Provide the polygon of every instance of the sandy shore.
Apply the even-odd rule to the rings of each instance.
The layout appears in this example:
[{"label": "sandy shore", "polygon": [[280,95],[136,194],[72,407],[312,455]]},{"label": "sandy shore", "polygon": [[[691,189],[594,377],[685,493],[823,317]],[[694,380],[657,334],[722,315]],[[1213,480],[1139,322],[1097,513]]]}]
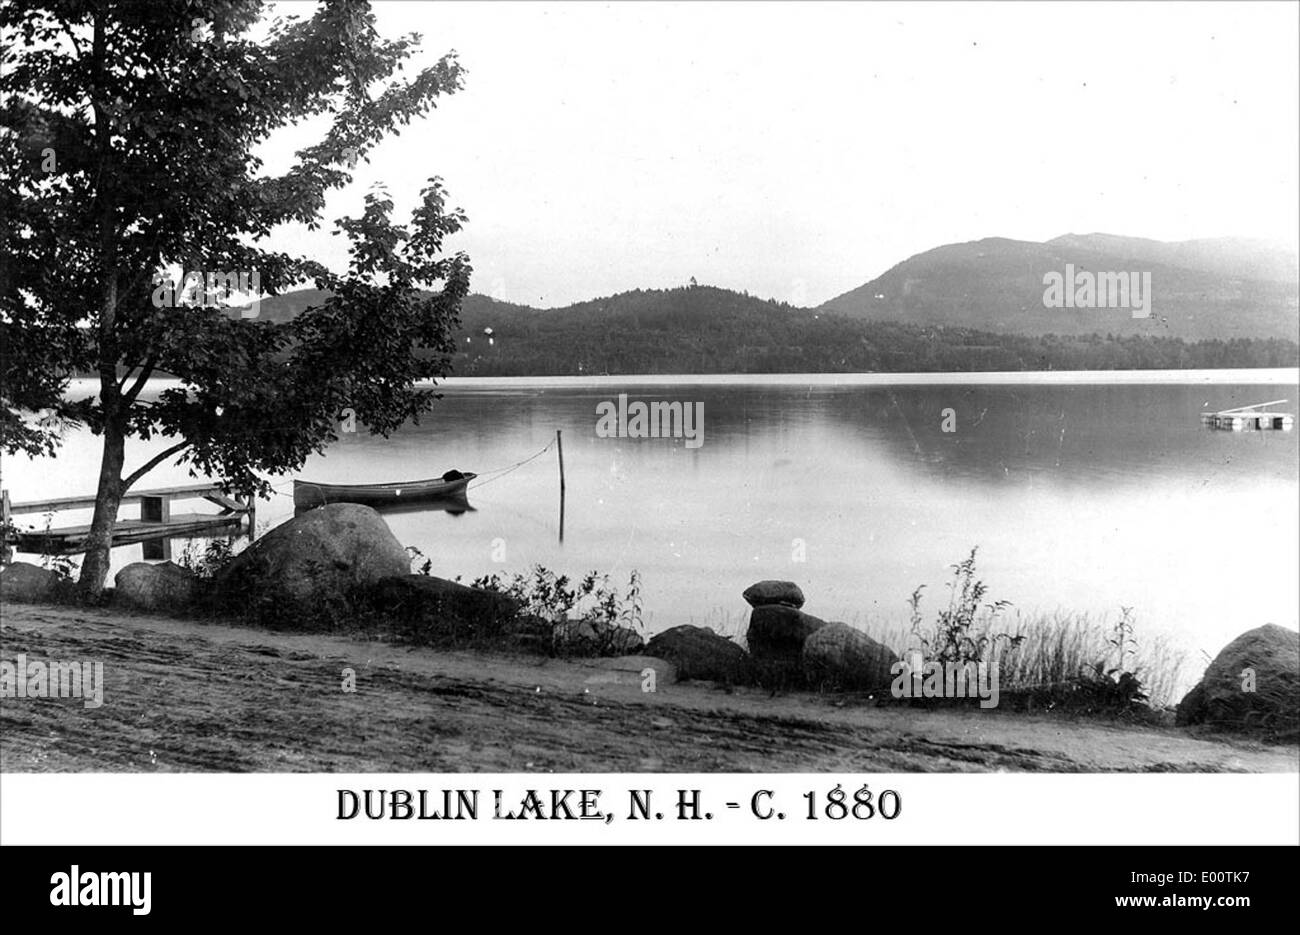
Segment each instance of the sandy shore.
[{"label": "sandy shore", "polygon": [[[0,768],[5,771],[568,772],[1086,771],[1297,771],[1297,750],[1167,728],[1150,728],[999,711],[929,711],[852,696],[781,694],[692,683],[663,684],[646,694],[636,674],[614,672],[602,660],[574,661],[426,650],[336,636],[289,634],[100,610],[7,604],[0,618],[0,659],[103,661],[104,704],[91,709],[74,699],[0,699]],[[356,692],[343,692],[344,668],[355,670]]]}]

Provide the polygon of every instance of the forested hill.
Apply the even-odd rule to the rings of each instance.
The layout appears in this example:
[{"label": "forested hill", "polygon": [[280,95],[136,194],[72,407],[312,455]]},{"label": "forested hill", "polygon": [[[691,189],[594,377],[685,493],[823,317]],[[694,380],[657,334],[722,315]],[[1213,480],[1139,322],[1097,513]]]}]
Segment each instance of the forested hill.
[{"label": "forested hill", "polygon": [[[804,309],[706,285],[663,290],[637,290],[557,309],[541,310],[471,294],[464,304],[454,373],[463,376],[695,373],[1014,371],[1025,370],[1160,369],[1297,366],[1300,350],[1294,340],[1238,338],[1190,342],[1169,336],[1153,321],[1147,333],[1120,337],[1095,334],[1062,336],[1001,333],[942,325],[862,320]],[[282,322],[322,299],[321,292],[306,290],[262,301],[262,318]]]},{"label": "forested hill", "polygon": [[[999,238],[943,245],[906,259],[876,278],[823,304],[818,310],[873,321],[905,321],[923,325],[937,324],[1030,335],[1108,333],[1125,336],[1149,334],[1154,322],[1165,335],[1189,340],[1242,337],[1295,339],[1300,325],[1300,280],[1295,253],[1264,242],[1235,238],[1167,242],[1105,234],[1070,235],[1039,243]],[[1126,272],[1150,275],[1151,319],[1134,319],[1127,308],[1048,308],[1044,302],[1044,276],[1051,273],[1064,274],[1068,268],[1093,274]]]}]

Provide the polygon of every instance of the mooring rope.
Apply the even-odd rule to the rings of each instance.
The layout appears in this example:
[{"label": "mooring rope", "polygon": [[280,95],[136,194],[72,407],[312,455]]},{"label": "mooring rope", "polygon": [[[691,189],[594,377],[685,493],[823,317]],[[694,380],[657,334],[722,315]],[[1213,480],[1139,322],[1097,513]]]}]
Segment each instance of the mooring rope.
[{"label": "mooring rope", "polygon": [[467,489],[475,489],[500,479],[515,470],[543,455],[555,445],[555,441],[553,440],[536,453],[508,467],[482,472],[478,475],[480,478],[493,473],[499,476],[469,484]]}]

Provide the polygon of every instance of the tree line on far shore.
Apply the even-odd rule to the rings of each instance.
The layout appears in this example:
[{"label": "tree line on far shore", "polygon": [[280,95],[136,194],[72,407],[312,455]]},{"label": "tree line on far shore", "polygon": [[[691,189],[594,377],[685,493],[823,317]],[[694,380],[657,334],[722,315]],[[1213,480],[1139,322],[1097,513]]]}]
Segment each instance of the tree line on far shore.
[{"label": "tree line on far shore", "polygon": [[707,286],[670,290],[640,290],[554,310],[537,310],[471,295],[464,304],[452,371],[459,376],[491,376],[686,373],[886,372],[1190,369],[1293,367],[1300,363],[1300,347],[1292,340],[1244,338],[1189,341],[1161,334],[1153,323],[1151,335],[1027,335],[895,322],[863,322]]}]

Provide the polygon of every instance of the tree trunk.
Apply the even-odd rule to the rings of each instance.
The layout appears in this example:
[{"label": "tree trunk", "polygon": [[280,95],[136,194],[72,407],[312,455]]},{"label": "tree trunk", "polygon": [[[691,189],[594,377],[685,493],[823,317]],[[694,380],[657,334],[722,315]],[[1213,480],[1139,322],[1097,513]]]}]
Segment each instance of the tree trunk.
[{"label": "tree trunk", "polygon": [[86,550],[78,584],[83,598],[97,598],[102,594],[109,570],[111,542],[123,490],[121,477],[124,463],[124,434],[120,427],[110,421],[105,427],[103,451],[96,493],[96,501],[90,531],[86,541]]},{"label": "tree trunk", "polygon": [[106,18],[101,10],[96,10],[94,22],[92,65],[97,92],[92,98],[99,163],[97,199],[100,216],[100,239],[101,305],[98,318],[98,368],[100,380],[99,405],[104,417],[103,428],[104,442],[94,510],[78,585],[83,600],[97,598],[102,594],[109,569],[112,536],[123,491],[122,474],[128,401],[124,403],[117,380],[118,344],[115,331],[118,283],[114,181],[110,121],[102,100],[107,45]]}]

